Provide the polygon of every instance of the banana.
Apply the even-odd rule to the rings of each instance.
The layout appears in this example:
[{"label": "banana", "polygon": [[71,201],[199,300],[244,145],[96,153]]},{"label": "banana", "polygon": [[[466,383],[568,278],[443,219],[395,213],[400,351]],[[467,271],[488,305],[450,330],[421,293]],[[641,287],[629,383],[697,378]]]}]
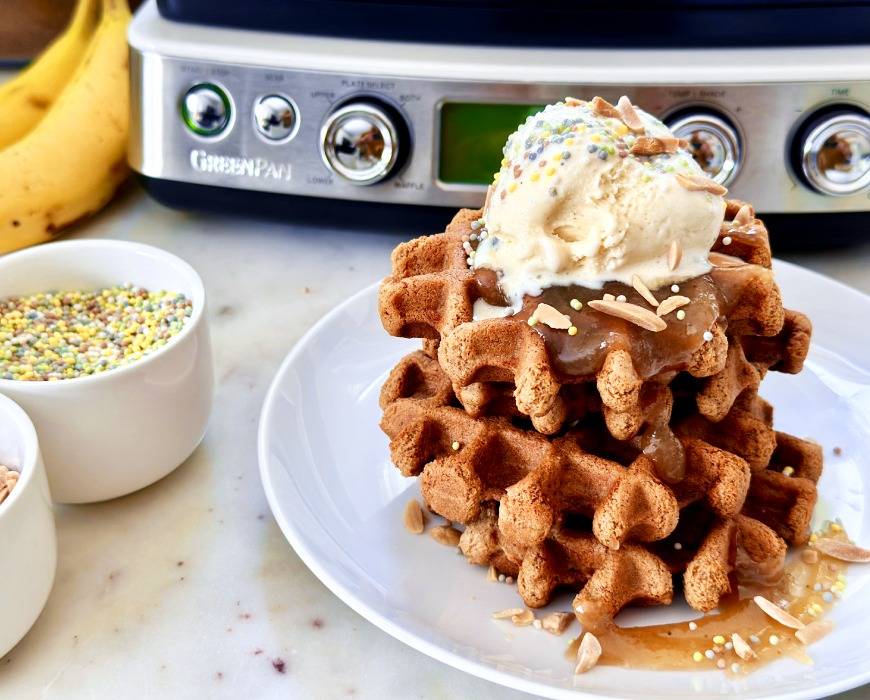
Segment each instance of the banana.
[{"label": "banana", "polygon": [[0,148],[4,148],[22,137],[33,128],[46,113],[79,65],[97,25],[99,4],[97,0],[78,0],[74,14],[66,30],[21,73],[0,87]]},{"label": "banana", "polygon": [[101,0],[102,14],[97,29],[79,66],[53,106],[38,124],[20,140],[0,152],[0,254],[52,239],[66,226],[95,212],[107,203],[127,174],[126,155],[129,120],[129,88],[126,31],[130,16],[126,0]]}]

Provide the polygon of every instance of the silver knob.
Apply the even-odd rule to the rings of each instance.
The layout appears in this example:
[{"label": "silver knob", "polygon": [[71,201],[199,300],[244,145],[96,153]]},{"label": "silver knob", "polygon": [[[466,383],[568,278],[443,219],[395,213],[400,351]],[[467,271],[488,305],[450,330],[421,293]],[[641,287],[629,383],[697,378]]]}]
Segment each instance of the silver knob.
[{"label": "silver knob", "polygon": [[741,146],[738,134],[729,123],[714,114],[700,112],[693,114],[689,114],[667,123],[675,136],[686,139],[689,143],[689,149],[697,163],[711,179],[720,184],[726,185],[732,181],[737,174],[742,160]]},{"label": "silver knob", "polygon": [[400,147],[397,123],[376,103],[360,101],[345,105],[329,115],[321,130],[321,155],[328,168],[355,184],[364,185],[379,182],[388,176],[396,164]]},{"label": "silver knob", "polygon": [[181,109],[182,117],[187,127],[196,134],[203,136],[215,136],[223,132],[230,122],[232,113],[231,99],[223,88],[213,83],[200,83],[190,88],[183,97],[181,103]]},{"label": "silver knob", "polygon": [[870,118],[861,113],[848,111],[830,115],[811,127],[802,141],[800,162],[803,174],[812,188],[823,194],[841,196],[856,194],[870,186]]},{"label": "silver knob", "polygon": [[290,140],[297,131],[299,122],[298,113],[294,104],[288,97],[276,94],[270,94],[259,98],[256,102],[254,108],[254,120],[258,132],[267,139],[271,141],[283,141]]}]

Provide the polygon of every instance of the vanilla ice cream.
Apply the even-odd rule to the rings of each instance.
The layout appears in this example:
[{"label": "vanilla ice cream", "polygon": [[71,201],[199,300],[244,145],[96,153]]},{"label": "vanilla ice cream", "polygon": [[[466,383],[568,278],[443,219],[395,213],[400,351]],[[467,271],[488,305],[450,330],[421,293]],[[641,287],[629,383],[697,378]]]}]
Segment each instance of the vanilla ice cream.
[{"label": "vanilla ice cream", "polygon": [[[471,267],[497,270],[501,289],[515,309],[521,305],[523,295],[539,295],[544,287],[573,284],[599,288],[607,280],[630,284],[635,274],[651,289],[709,272],[708,254],[723,220],[726,205],[722,195],[685,186],[686,178],[701,179],[705,175],[686,149],[670,147],[673,152],[654,155],[631,154],[632,147],[638,138],[674,138],[663,122],[636,108],[633,130],[618,116],[602,116],[590,102],[571,100],[549,106],[527,120],[507,140],[502,166],[493,185],[477,235],[478,244],[470,259]],[[680,263],[674,266],[672,247],[680,246]]]}]

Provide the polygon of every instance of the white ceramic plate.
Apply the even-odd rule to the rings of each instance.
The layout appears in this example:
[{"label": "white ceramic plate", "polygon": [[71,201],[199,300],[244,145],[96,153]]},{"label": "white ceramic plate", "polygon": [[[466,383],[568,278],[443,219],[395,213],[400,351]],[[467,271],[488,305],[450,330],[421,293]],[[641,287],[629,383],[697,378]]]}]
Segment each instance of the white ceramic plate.
[{"label": "white ceramic plate", "polygon": [[[393,364],[420,343],[388,337],[382,329],[376,312],[376,286],[371,286],[331,311],[300,341],[284,361],[266,397],[259,430],[259,463],[266,494],[281,529],[303,561],[336,595],[371,622],[412,647],[457,668],[501,684],[548,697],[589,697],[700,698],[736,694],[743,698],[817,698],[870,682],[870,567],[851,566],[846,596],[833,610],[836,631],[812,647],[813,667],[785,659],[735,681],[716,671],[660,672],[599,667],[576,679],[563,654],[570,635],[559,637],[489,619],[491,612],[520,603],[514,587],[486,582],[485,569],[467,565],[455,550],[405,532],[401,512],[408,499],[419,494],[416,480],[403,478],[388,460],[388,441],[378,428],[380,387]],[[870,328],[870,298],[830,280],[787,263],[777,263],[777,274],[787,306],[807,312],[815,324],[814,344],[803,373],[797,376],[769,374],[762,392],[776,407],[776,426],[797,435],[814,437],[826,446],[826,462],[816,519],[839,517],[855,540],[870,545],[870,508],[866,497],[870,473]],[[689,607],[677,603],[670,608],[628,611],[618,618],[622,624],[645,624],[692,617]],[[569,611],[570,595],[565,595],[549,607]],[[842,448],[842,456],[832,455],[834,446]]]}]

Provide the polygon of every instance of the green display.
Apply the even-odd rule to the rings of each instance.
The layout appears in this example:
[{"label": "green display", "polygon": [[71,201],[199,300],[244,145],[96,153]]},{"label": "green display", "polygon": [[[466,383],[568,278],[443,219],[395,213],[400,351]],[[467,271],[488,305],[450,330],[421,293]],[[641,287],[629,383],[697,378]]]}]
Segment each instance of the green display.
[{"label": "green display", "polygon": [[441,106],[439,173],[439,179],[445,183],[490,185],[494,173],[500,169],[502,150],[507,139],[527,117],[540,111],[545,105],[492,104],[488,103],[446,103]]}]

